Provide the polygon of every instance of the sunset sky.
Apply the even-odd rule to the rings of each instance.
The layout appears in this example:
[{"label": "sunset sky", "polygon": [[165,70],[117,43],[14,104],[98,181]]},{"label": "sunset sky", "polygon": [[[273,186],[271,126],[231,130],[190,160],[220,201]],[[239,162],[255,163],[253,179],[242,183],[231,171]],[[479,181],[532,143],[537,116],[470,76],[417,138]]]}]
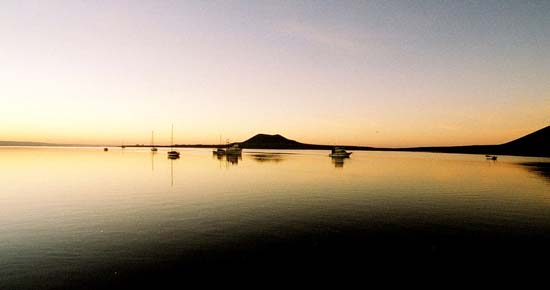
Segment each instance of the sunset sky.
[{"label": "sunset sky", "polygon": [[550,125],[550,1],[150,1],[4,1],[0,1],[0,140],[93,144],[148,143],[153,129],[158,143],[169,143],[171,123],[175,126],[175,143],[217,143],[219,138],[242,141],[257,133],[279,134],[307,143],[389,146],[453,145],[502,143]]}]

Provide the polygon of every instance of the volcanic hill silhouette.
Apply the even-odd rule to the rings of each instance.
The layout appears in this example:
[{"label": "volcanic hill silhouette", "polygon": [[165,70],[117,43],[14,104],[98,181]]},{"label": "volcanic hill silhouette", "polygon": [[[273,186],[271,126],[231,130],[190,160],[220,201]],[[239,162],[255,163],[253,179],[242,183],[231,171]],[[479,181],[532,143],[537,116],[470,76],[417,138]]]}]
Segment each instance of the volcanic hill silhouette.
[{"label": "volcanic hill silhouette", "polygon": [[268,149],[325,149],[330,148],[330,146],[322,145],[306,144],[298,142],[294,140],[288,139],[278,134],[274,135],[262,134],[258,134],[245,141],[239,143],[239,146],[243,148]]},{"label": "volcanic hill silhouette", "polygon": [[[378,148],[362,146],[343,146],[347,149],[352,150],[369,150],[392,151],[407,151],[430,152],[453,153],[482,154],[493,154],[508,155],[531,156],[550,157],[550,125],[544,128],[512,141],[497,145],[480,145],[458,146],[428,147],[398,148]],[[308,144],[289,139],[279,135],[258,134],[253,137],[245,141],[238,143],[242,148],[257,149],[314,149],[327,150],[334,147],[329,145]]]}]

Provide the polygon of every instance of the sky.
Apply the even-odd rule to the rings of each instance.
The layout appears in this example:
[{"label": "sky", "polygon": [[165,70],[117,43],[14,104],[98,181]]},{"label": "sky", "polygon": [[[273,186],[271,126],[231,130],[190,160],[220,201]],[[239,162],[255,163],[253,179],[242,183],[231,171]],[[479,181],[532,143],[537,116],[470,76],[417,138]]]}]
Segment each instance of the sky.
[{"label": "sky", "polygon": [[182,144],[217,143],[221,140],[242,141],[258,133],[277,134],[306,143],[397,147],[439,145],[493,144],[505,142],[550,125],[550,1],[171,1],[50,1],[2,0],[0,4],[0,140],[90,144],[147,144],[154,130],[156,143],[170,143],[170,127],[174,124],[174,142]]}]

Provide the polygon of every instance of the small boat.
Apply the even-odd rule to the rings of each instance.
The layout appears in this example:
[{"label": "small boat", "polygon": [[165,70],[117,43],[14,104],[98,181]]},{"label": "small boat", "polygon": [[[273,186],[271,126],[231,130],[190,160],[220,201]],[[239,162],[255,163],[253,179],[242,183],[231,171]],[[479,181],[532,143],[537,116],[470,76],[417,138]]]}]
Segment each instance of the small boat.
[{"label": "small boat", "polygon": [[213,154],[218,155],[224,155],[226,154],[226,150],[225,150],[222,148],[218,148],[215,150],[213,150]]},{"label": "small boat", "polygon": [[171,150],[167,152],[169,160],[170,159],[176,159],[180,157],[180,153],[179,152],[172,149],[173,143],[173,126],[172,124],[171,139]]},{"label": "small boat", "polygon": [[151,140],[151,151],[154,152],[158,151],[158,150],[154,145],[154,131],[152,131]]},{"label": "small boat", "polygon": [[180,157],[180,153],[176,151],[169,151],[168,153],[167,151],[168,157],[168,158],[172,159],[176,159]]},{"label": "small boat", "polygon": [[227,148],[226,153],[228,155],[241,155],[242,153],[242,148],[239,147],[238,144],[235,144],[231,147]]},{"label": "small boat", "polygon": [[105,151],[105,152],[109,150],[106,146],[103,150]]},{"label": "small boat", "polygon": [[497,160],[498,157],[495,155],[485,155],[487,161],[488,160]]},{"label": "small boat", "polygon": [[220,136],[220,143],[219,147],[215,150],[213,150],[213,154],[220,156],[222,156],[226,154],[226,150],[222,148],[221,135]]},{"label": "small boat", "polygon": [[335,147],[331,152],[329,155],[330,157],[335,158],[348,158],[352,153],[353,152],[348,152],[344,150],[345,149],[339,147]]}]

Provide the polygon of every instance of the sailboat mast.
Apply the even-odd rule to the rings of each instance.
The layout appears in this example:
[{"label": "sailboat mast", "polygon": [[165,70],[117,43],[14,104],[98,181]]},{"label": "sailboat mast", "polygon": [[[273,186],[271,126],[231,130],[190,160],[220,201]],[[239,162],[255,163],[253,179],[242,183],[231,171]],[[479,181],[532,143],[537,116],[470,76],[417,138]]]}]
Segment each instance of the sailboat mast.
[{"label": "sailboat mast", "polygon": [[173,125],[172,123],[171,136],[171,150],[173,146]]}]

